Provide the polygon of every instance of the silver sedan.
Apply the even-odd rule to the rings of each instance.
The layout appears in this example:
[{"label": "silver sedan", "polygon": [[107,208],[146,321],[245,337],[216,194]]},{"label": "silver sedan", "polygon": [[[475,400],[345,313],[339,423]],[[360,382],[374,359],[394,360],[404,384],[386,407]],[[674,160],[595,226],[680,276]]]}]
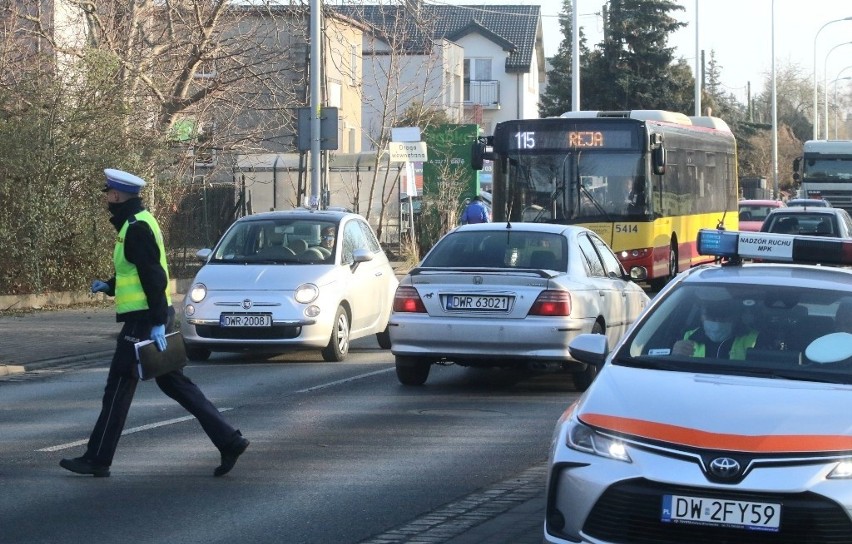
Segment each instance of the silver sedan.
[{"label": "silver sedan", "polygon": [[583,227],[536,223],[488,223],[462,226],[445,235],[401,282],[395,296],[389,330],[398,379],[404,385],[423,385],[427,379],[432,364],[450,362],[463,366],[525,368],[571,372],[577,389],[585,390],[596,376],[595,368],[572,359],[567,351],[570,340],[580,333],[604,333],[613,343],[620,338],[650,301],[644,290],[626,275],[618,260],[606,243],[593,232]]}]

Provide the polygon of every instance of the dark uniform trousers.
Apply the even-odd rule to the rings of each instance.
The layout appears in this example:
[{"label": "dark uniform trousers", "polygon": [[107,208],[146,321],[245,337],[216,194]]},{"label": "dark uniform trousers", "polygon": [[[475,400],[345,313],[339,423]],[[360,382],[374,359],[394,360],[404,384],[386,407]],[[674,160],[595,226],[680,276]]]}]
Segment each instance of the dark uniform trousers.
[{"label": "dark uniform trousers", "polygon": [[[112,359],[103,398],[101,411],[88,443],[87,451],[84,457],[102,465],[111,465],[138,383],[133,369],[137,363],[134,342],[149,339],[151,324],[146,320],[134,319],[125,322],[118,337],[116,349]],[[227,451],[242,435],[226,422],[217,409],[202,392],[180,369],[155,378],[158,387],[169,397],[176,401],[197,419],[212,442],[221,451]],[[173,330],[173,316],[170,315],[168,330]]]}]

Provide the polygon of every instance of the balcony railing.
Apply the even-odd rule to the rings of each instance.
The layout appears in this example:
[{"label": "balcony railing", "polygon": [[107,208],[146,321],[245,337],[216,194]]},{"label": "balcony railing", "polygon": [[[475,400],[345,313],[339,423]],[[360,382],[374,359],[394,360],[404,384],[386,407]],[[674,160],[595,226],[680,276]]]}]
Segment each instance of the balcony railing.
[{"label": "balcony railing", "polygon": [[495,80],[466,80],[464,83],[464,101],[466,106],[480,105],[485,109],[500,109],[500,82]]}]

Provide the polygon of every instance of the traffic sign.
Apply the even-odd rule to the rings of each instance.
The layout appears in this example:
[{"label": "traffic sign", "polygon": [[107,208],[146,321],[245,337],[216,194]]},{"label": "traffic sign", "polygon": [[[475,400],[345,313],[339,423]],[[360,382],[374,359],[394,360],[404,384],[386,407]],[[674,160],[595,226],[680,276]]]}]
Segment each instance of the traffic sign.
[{"label": "traffic sign", "polygon": [[390,142],[388,149],[390,157],[390,162],[425,162],[427,159],[427,147],[426,142]]}]

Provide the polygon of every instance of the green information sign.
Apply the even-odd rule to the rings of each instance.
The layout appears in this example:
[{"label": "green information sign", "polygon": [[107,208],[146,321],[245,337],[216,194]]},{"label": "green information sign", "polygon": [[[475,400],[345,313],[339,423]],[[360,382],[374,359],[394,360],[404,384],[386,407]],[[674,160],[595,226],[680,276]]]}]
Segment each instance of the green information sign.
[{"label": "green information sign", "polygon": [[479,179],[479,172],[471,169],[471,145],[479,135],[479,126],[475,124],[446,124],[428,128],[423,133],[422,138],[427,143],[428,151],[428,159],[423,165],[423,195],[438,193],[438,182],[446,176],[464,183],[466,188],[461,196],[462,200],[480,194]]}]

